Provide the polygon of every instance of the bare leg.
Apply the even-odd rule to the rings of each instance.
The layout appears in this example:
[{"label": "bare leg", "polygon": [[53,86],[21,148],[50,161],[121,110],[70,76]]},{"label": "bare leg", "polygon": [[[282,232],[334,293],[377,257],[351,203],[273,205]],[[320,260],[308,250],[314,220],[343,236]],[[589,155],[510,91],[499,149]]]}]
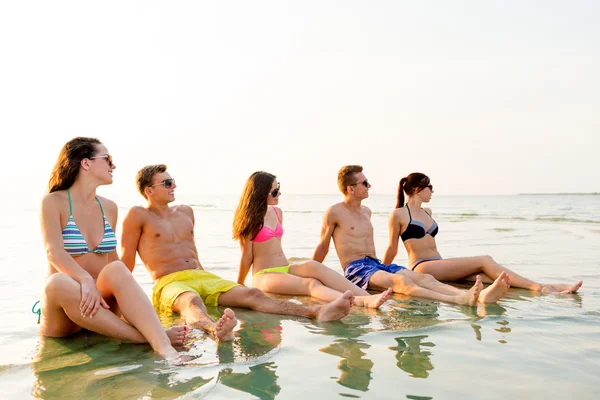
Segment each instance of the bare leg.
[{"label": "bare leg", "polygon": [[307,307],[302,305],[295,304],[291,302],[274,299],[265,295],[262,291],[256,288],[250,288],[238,286],[225,293],[222,293],[219,297],[219,304],[226,306],[249,308],[254,310],[268,313],[299,316],[318,320],[319,321],[331,321],[338,320],[348,315],[353,303],[354,296],[349,290],[339,298],[324,306]]},{"label": "bare leg", "polygon": [[170,340],[161,324],[151,303],[144,291],[135,280],[127,267],[120,261],[115,261],[110,263],[103,268],[98,276],[97,282],[97,286],[103,297],[114,296],[124,317],[145,337],[155,351],[167,358],[176,358],[180,355],[172,346]]},{"label": "bare leg", "polygon": [[377,287],[392,288],[394,292],[407,295],[436,300],[464,305],[469,305],[473,306],[477,304],[478,299],[482,286],[480,278],[469,291],[453,295],[440,293],[436,291],[419,286],[406,274],[393,274],[382,271],[378,271],[370,278],[370,283]]},{"label": "bare leg", "polygon": [[[43,300],[42,320],[41,333],[46,336],[55,337],[65,337],[77,332],[83,328],[107,336],[128,342],[139,343],[148,343],[147,339],[133,326],[124,321],[112,312],[101,307],[93,318],[83,318],[79,306],[81,299],[81,285],[66,274],[57,273],[50,276],[46,281]],[[177,356],[177,352],[171,347],[169,338],[158,322],[160,330],[166,339],[165,350],[154,349],[161,355],[168,358]],[[154,318],[158,321],[153,309]],[[170,347],[174,353],[169,352]],[[143,298],[147,298],[145,293]]]},{"label": "bare leg", "polygon": [[288,273],[305,278],[314,278],[318,280],[328,287],[342,293],[349,290],[356,296],[369,296],[370,294],[365,290],[360,288],[348,280],[342,275],[322,264],[322,263],[312,260],[305,262],[291,265]]},{"label": "bare leg", "polygon": [[[333,289],[327,286],[319,280],[311,277],[303,278],[292,274],[290,269],[290,274],[280,273],[267,273],[258,275],[253,278],[253,286],[265,292],[289,295],[300,295],[309,296],[328,302],[333,301],[343,296],[342,292]],[[374,308],[378,308],[389,298],[390,292],[386,292],[376,295],[372,295],[354,285],[338,274],[339,278],[347,282],[366,295],[360,295],[355,297],[355,304],[366,307]],[[337,273],[330,271],[334,274]]]},{"label": "bare leg", "polygon": [[[445,294],[451,294],[458,295],[464,293],[463,291],[453,286],[445,284],[436,280],[432,275],[416,273],[408,270],[402,270],[396,273],[405,274],[414,282],[418,285],[437,292]],[[506,294],[509,288],[508,279],[508,275],[503,271],[494,282],[489,286],[481,291],[478,301],[482,303],[495,303]],[[475,278],[475,282],[481,282],[481,278],[478,274]]]},{"label": "bare leg", "polygon": [[477,256],[473,257],[452,258],[448,259],[427,261],[420,264],[415,268],[415,272],[431,274],[437,279],[443,281],[454,281],[463,279],[469,277],[470,275],[482,273],[495,281],[503,271],[509,276],[509,282],[512,287],[523,288],[547,293],[551,292],[572,293],[578,290],[582,284],[581,280],[574,284],[541,284],[525,278],[495,262],[491,256]]},{"label": "bare leg", "polygon": [[188,326],[195,328],[202,329],[220,341],[230,341],[235,338],[233,330],[237,324],[237,320],[233,311],[229,309],[225,309],[221,318],[217,322],[209,316],[205,305],[199,295],[195,292],[185,292],[178,296],[173,305],[173,310],[180,313],[185,319]]}]

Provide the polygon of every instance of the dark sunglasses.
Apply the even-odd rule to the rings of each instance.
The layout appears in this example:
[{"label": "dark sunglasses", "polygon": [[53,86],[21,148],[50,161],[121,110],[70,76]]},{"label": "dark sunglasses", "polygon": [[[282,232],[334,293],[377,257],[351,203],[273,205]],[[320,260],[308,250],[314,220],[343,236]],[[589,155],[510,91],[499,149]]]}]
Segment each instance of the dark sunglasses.
[{"label": "dark sunglasses", "polygon": [[111,155],[105,155],[101,156],[90,157],[89,160],[100,159],[105,159],[111,168],[114,167],[113,160]]},{"label": "dark sunglasses", "polygon": [[277,188],[275,189],[271,192],[270,193],[271,196],[275,198],[276,197],[278,196],[280,189],[280,184],[278,181]]},{"label": "dark sunglasses", "polygon": [[159,185],[165,185],[163,186],[167,189],[173,188],[172,187],[175,182],[175,179],[173,178],[169,178],[160,182],[149,186],[149,187],[153,187]]},{"label": "dark sunglasses", "polygon": [[355,183],[350,185],[350,186],[354,186],[362,184],[363,185],[365,185],[363,186],[367,188],[369,187],[369,183],[367,179],[363,180],[365,181]]},{"label": "dark sunglasses", "polygon": [[431,184],[427,185],[422,189],[427,188],[429,188],[432,192],[433,190],[433,185]]}]

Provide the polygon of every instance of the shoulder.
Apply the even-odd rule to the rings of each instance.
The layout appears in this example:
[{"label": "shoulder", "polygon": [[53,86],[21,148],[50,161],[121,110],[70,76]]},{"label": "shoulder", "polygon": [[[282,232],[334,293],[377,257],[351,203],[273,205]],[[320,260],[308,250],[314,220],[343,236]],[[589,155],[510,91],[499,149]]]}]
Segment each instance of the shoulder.
[{"label": "shoulder", "polygon": [[272,207],[276,213],[280,216],[284,213],[283,212],[281,208],[274,206],[272,206]]},{"label": "shoulder", "polygon": [[173,211],[177,213],[182,213],[187,215],[192,218],[194,217],[194,213],[192,207],[188,205],[176,205],[178,206],[173,206]]},{"label": "shoulder", "polygon": [[361,210],[364,214],[365,213],[370,216],[372,215],[372,212],[367,206],[361,205]]},{"label": "shoulder", "polygon": [[431,216],[432,214],[432,210],[429,208],[422,208]]},{"label": "shoulder", "polygon": [[337,203],[333,205],[326,209],[326,213],[333,214],[340,213],[343,209],[343,203]]},{"label": "shoulder", "polygon": [[101,203],[104,210],[110,213],[113,213],[118,211],[118,209],[117,204],[113,201],[107,198],[101,196],[97,196],[98,199]]},{"label": "shoulder", "polygon": [[391,211],[390,214],[390,221],[397,222],[404,220],[408,215],[407,211],[405,207],[400,207],[402,208],[397,208]]},{"label": "shoulder", "polygon": [[134,217],[139,217],[137,218],[144,216],[148,213],[147,209],[141,206],[132,206],[127,212],[127,216]]},{"label": "shoulder", "polygon": [[42,212],[47,212],[53,210],[59,211],[62,206],[66,203],[66,195],[65,191],[58,191],[44,195],[41,202],[41,208]]}]

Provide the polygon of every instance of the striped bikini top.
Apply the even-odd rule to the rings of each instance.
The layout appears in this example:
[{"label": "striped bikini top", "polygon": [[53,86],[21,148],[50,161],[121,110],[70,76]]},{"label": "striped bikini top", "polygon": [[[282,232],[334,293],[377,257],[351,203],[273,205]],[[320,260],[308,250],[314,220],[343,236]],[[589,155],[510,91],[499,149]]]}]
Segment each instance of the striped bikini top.
[{"label": "striped bikini top", "polygon": [[102,212],[104,223],[104,235],[101,242],[96,249],[92,250],[89,249],[84,237],[79,230],[74,220],[72,212],[72,205],[70,193],[70,190],[67,190],[70,210],[70,215],[67,224],[62,233],[64,244],[64,249],[73,257],[84,255],[88,253],[108,254],[116,249],[117,242],[115,233],[106,218],[101,204],[98,198],[96,198]]}]

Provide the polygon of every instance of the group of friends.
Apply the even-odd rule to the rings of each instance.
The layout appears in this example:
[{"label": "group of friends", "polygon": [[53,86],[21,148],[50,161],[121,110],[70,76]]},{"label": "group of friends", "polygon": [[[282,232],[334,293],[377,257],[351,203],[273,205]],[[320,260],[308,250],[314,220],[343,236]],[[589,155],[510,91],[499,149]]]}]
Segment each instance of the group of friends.
[{"label": "group of friends", "polygon": [[[241,307],[263,312],[298,316],[323,321],[335,321],[347,316],[353,306],[378,308],[394,293],[471,306],[481,303],[495,303],[506,294],[510,286],[546,293],[574,293],[582,285],[581,281],[571,284],[542,284],[528,279],[502,266],[488,256],[443,259],[437,249],[435,238],[439,228],[430,209],[421,206],[431,200],[433,188],[427,175],[415,172],[400,180],[396,207],[391,213],[389,223],[390,239],[383,260],[376,258],[370,209],[361,203],[369,196],[370,185],[360,165],[343,166],[338,174],[338,185],[344,200],[328,208],[324,214],[320,240],[310,261],[290,264],[282,249],[283,213],[278,204],[282,191],[275,175],[261,171],[253,173],[247,180],[234,217],[233,236],[240,244],[241,255],[237,282],[226,280],[205,270],[200,263],[194,237],[195,218],[192,208],[186,205],[169,206],[175,199],[176,182],[163,164],[144,166],[136,175],[137,188],[148,204],[129,209],[122,223],[120,258],[117,252],[116,233],[118,207],[114,202],[96,194],[98,186],[112,184],[115,165],[107,147],[97,138],[77,137],[64,144],[52,172],[47,193],[41,204],[41,226],[49,267],[42,300],[41,334],[52,337],[65,337],[85,329],[128,342],[149,343],[160,356],[170,360],[182,360],[175,347],[185,343],[189,327],[202,329],[219,341],[232,341],[237,321],[234,311],[227,307],[217,321],[208,314],[207,306]],[[132,275],[138,253],[154,282],[151,302]],[[327,303],[319,306],[306,306],[268,296],[264,293],[311,296]],[[322,264],[329,250],[332,237],[344,276]],[[185,321],[185,325],[163,328],[158,313],[178,313]],[[409,267],[393,264],[401,239],[408,253]],[[472,280],[475,284],[465,291],[440,281]],[[252,274],[252,287],[244,286],[250,270]]]}]

